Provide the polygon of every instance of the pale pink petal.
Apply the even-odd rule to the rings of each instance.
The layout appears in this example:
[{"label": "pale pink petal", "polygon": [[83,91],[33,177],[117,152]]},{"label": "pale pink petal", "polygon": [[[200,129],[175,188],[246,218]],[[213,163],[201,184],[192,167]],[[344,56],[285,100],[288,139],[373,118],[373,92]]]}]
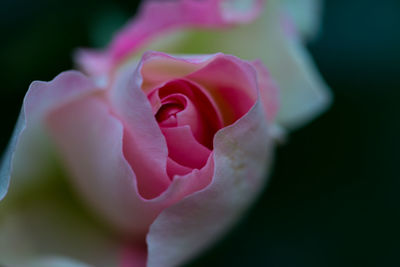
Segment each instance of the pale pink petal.
[{"label": "pale pink petal", "polygon": [[[182,78],[204,67],[213,61],[218,54],[191,56],[174,56],[159,52],[153,51],[147,51],[142,58],[143,63],[141,69],[141,75],[143,78],[142,88],[145,93],[149,93],[152,89],[160,87],[172,80]],[[129,64],[128,66],[122,69],[129,68]]]},{"label": "pale pink petal", "polygon": [[112,110],[121,121],[124,127],[123,140],[124,155],[135,173],[138,185],[139,191],[143,197],[148,199],[153,198],[161,194],[171,183],[166,171],[166,167],[168,154],[167,146],[163,135],[153,114],[152,108],[146,96],[141,88],[143,79],[140,74],[141,67],[142,63],[131,67],[120,70],[119,74],[116,78],[110,91],[110,98]]},{"label": "pale pink petal", "polygon": [[196,0],[179,0],[165,1],[149,0],[144,2],[136,16],[119,32],[118,32],[105,52],[94,52],[90,53],[87,49],[76,53],[76,62],[80,65],[82,69],[91,74],[100,74],[109,71],[131,54],[136,52],[154,38],[169,31],[186,27],[190,27],[223,28],[233,24],[250,22],[256,18],[260,12],[263,0],[204,0],[200,1]]},{"label": "pale pink petal", "polygon": [[[112,264],[116,261],[116,243],[109,235],[108,231],[94,223],[77,205],[65,184],[62,173],[58,169],[58,162],[54,158],[52,147],[45,128],[44,119],[47,113],[99,91],[91,81],[78,72],[71,71],[60,74],[52,82],[34,82],[30,87],[23,104],[19,126],[16,128],[14,140],[19,140],[10,149],[6,157],[11,160],[4,162],[1,170],[2,180],[12,177],[7,197],[3,199],[0,208],[0,263],[9,266],[24,266],[23,264],[44,258],[49,259],[57,255],[62,255],[94,264],[101,262]],[[94,252],[100,253],[100,256],[94,257]],[[53,264],[60,262],[52,259]]]},{"label": "pale pink petal", "polygon": [[95,51],[90,49],[78,49],[74,54],[75,65],[76,64],[84,70],[87,74],[99,76],[108,72],[112,63],[111,58],[107,56],[107,54],[99,51]]},{"label": "pale pink petal", "polygon": [[212,98],[221,114],[225,126],[231,124],[248,112],[250,108],[254,105],[258,92],[258,87],[256,73],[255,69],[249,64],[233,56],[220,54],[217,54],[212,62],[197,71],[187,75],[188,79],[199,84],[202,88],[206,88],[207,92]]},{"label": "pale pink petal", "polygon": [[[21,190],[31,184],[38,183],[36,179],[45,176],[53,171],[52,165],[54,164],[52,149],[45,131],[44,130],[42,121],[43,117],[48,111],[63,105],[73,100],[92,93],[98,90],[91,81],[78,72],[70,71],[61,74],[52,81],[47,83],[43,82],[33,82],[30,87],[23,104],[22,111],[8,149],[2,162],[0,173],[0,200],[4,197],[7,191],[9,180],[11,176],[16,177],[13,182],[15,185],[15,190]],[[51,91],[50,88],[56,88]]]},{"label": "pale pink petal", "polygon": [[12,162],[16,148],[18,139],[22,131],[25,126],[25,118],[23,112],[21,112],[14,130],[10,141],[6,150],[4,154],[1,158],[0,173],[0,201],[6,196],[9,186],[11,174]]},{"label": "pale pink petal", "polygon": [[247,114],[234,124],[223,129],[217,133],[214,142],[214,157],[215,167],[213,180],[207,187],[185,198],[176,204],[164,210],[157,218],[150,228],[147,238],[148,248],[148,267],[167,267],[178,266],[197,255],[227,231],[256,197],[263,187],[266,181],[266,170],[270,168],[273,146],[273,139],[270,133],[270,127],[267,123],[263,108],[259,101]]},{"label": "pale pink petal", "polygon": [[52,112],[48,118],[48,124],[51,130],[51,134],[56,143],[67,169],[70,173],[71,180],[76,186],[85,200],[110,223],[120,229],[137,237],[145,233],[149,224],[158,213],[161,207],[152,207],[146,204],[137,189],[135,174],[123,154],[123,141],[124,131],[122,123],[112,115],[106,103],[100,98],[88,97]]}]

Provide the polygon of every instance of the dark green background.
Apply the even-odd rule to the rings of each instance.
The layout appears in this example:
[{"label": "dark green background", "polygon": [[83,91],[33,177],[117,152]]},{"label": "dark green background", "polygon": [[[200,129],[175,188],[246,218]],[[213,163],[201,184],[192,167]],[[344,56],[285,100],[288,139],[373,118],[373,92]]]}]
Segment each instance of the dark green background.
[{"label": "dark green background", "polygon": [[[335,100],[331,109],[312,123],[290,135],[289,142],[278,149],[275,167],[268,187],[260,199],[234,231],[191,266],[305,266],[400,266],[400,196],[399,153],[400,55],[400,0],[327,0],[323,24],[323,35],[309,47],[322,74],[334,92]],[[71,53],[75,47],[105,44],[113,31],[135,12],[137,1],[19,0],[2,0],[0,6],[0,68],[1,78],[0,101],[0,151],[5,148],[17,117],[23,96],[32,80],[50,80],[60,72],[72,68]]]}]

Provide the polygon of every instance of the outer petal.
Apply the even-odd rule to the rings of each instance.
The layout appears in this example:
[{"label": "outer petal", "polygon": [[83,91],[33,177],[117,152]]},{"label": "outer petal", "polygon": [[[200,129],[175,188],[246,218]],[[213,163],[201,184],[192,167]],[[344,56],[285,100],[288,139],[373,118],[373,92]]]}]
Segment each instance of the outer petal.
[{"label": "outer petal", "polygon": [[123,133],[124,142],[122,143],[125,157],[134,171],[138,185],[138,189],[143,197],[149,199],[156,197],[162,193],[170,185],[170,180],[166,172],[166,168],[168,152],[166,142],[154,117],[150,104],[141,88],[143,80],[140,71],[142,63],[132,65],[120,70],[114,81],[109,93],[111,111],[117,116],[124,126]]},{"label": "outer petal", "polygon": [[206,188],[187,197],[178,203],[164,210],[151,226],[147,239],[148,245],[148,267],[162,267],[179,266],[195,256],[226,232],[238,218],[252,201],[256,198],[266,181],[265,170],[269,169],[271,163],[273,144],[273,137],[270,132],[270,127],[267,123],[261,103],[257,100],[257,103],[247,114],[234,124],[223,129],[217,133],[214,140],[215,154],[214,161],[215,167],[213,180]]},{"label": "outer petal", "polygon": [[4,155],[2,156],[0,168],[0,201],[4,198],[7,193],[9,185],[10,180],[11,172],[12,161],[15,149],[16,149],[18,138],[20,134],[24,127],[25,121],[24,115],[22,111],[19,117],[15,128],[11,138],[10,142]]},{"label": "outer petal", "polygon": [[137,191],[135,176],[129,164],[124,157],[122,148],[123,138],[123,127],[120,121],[111,115],[108,107],[101,99],[93,98],[87,98],[70,104],[52,113],[48,120],[52,136],[55,141],[72,180],[86,201],[105,218],[119,229],[139,235],[144,231],[157,213],[150,208],[145,212],[141,209],[142,199]]},{"label": "outer petal", "polygon": [[[24,266],[39,257],[61,255],[76,257],[94,264],[113,264],[117,248],[113,240],[108,237],[108,232],[104,229],[100,229],[74,201],[74,197],[69,192],[68,187],[63,182],[63,175],[56,169],[57,164],[49,150],[50,143],[44,130],[43,119],[47,113],[68,103],[99,90],[86,78],[77,72],[67,72],[60,75],[49,83],[34,82],[31,86],[24,101],[20,119],[15,131],[8,153],[0,171],[2,180],[7,182],[11,176],[10,191],[0,206],[0,264],[15,266]],[[102,255],[94,258],[94,251]],[[6,188],[2,188],[4,193]]]},{"label": "outer petal", "polygon": [[243,23],[251,21],[259,14],[263,0],[205,0],[201,1],[195,0],[177,0],[171,1],[149,0],[144,2],[136,17],[131,21],[117,34],[107,50],[104,52],[99,52],[88,50],[81,50],[76,53],[76,62],[86,71],[91,74],[102,74],[108,71],[121,61],[131,54],[136,51],[160,33],[184,27],[197,27],[220,28],[239,23]]},{"label": "outer petal", "polygon": [[[52,167],[54,159],[49,146],[48,137],[44,130],[44,126],[42,121],[43,117],[48,111],[63,105],[72,100],[93,92],[98,89],[82,75],[77,72],[71,71],[62,74],[49,83],[37,82],[33,82],[24,100],[23,107],[7,151],[2,162],[0,173],[0,200],[5,196],[11,175],[17,177],[15,181],[16,185],[14,190],[18,190],[23,187],[25,183],[38,183],[35,179],[47,175],[48,171],[53,169]],[[49,90],[49,88],[56,88],[56,90]]]}]

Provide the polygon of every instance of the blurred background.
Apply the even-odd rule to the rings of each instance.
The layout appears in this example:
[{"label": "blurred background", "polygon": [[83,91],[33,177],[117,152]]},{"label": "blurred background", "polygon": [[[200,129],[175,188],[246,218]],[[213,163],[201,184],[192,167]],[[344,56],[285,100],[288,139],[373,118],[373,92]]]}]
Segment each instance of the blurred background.
[{"label": "blurred background", "polygon": [[[288,143],[278,148],[276,164],[268,187],[256,204],[230,234],[189,266],[308,266],[400,266],[400,170],[400,134],[400,0],[326,0],[323,21],[323,30],[319,38],[308,45],[310,51],[325,80],[333,90],[335,98],[332,107],[324,114],[307,126],[291,134]],[[139,1],[105,0],[35,0],[0,0],[0,67],[1,73],[0,108],[0,152],[5,149],[19,112],[23,97],[32,80],[50,80],[62,71],[73,68],[71,57],[74,48],[81,46],[101,46],[108,42],[112,32],[125,22],[136,10]]]}]

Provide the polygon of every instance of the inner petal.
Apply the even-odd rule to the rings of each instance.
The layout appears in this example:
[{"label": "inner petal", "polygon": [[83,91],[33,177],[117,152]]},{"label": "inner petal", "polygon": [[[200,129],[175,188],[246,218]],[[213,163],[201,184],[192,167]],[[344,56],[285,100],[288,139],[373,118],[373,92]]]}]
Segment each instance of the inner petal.
[{"label": "inner petal", "polygon": [[169,158],[181,165],[194,169],[201,169],[205,165],[210,154],[212,151],[205,147],[201,144],[194,138],[189,126],[179,126],[181,127],[162,128],[162,131],[166,139],[169,153]]},{"label": "inner petal", "polygon": [[182,99],[178,96],[179,97],[175,96],[176,97],[171,97],[168,99],[162,101],[160,107],[157,112],[155,116],[160,127],[176,127],[177,125],[176,114],[180,112],[185,109],[186,101],[184,98],[182,102]]},{"label": "inner petal", "polygon": [[222,121],[221,116],[217,110],[211,98],[205,93],[206,91],[197,85],[185,80],[180,79],[171,81],[163,86],[152,91],[148,96],[150,101],[153,105],[155,115],[160,127],[172,127],[188,125],[197,141],[206,147],[212,149],[213,138],[216,131],[222,128]]},{"label": "inner petal", "polygon": [[167,173],[172,180],[175,175],[180,175],[189,173],[192,169],[201,169],[207,162],[213,147],[213,139],[216,132],[223,126],[222,121],[222,117],[217,110],[213,101],[207,94],[205,90],[196,84],[182,79],[177,79],[169,82],[159,88],[156,88],[149,92],[148,98],[153,108],[153,113],[166,140],[168,149],[168,158]]}]

